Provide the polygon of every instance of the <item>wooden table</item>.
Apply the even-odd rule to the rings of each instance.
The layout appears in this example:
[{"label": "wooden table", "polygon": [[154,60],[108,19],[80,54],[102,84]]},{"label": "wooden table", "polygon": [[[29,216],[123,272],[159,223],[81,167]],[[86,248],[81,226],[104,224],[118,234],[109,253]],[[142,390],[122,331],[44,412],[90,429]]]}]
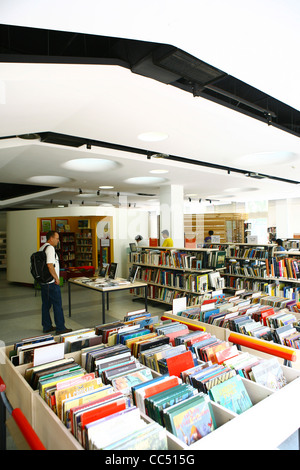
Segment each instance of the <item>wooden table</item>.
[{"label": "wooden table", "polygon": [[[132,283],[121,284],[127,280],[120,278],[108,282],[119,282],[121,283],[113,286],[104,284],[100,286],[96,286],[88,282],[88,278],[72,278],[68,280],[68,293],[69,313],[69,317],[71,317],[71,286],[72,284],[90,289],[96,290],[102,294],[102,322],[105,323],[105,311],[106,307],[105,302],[105,298],[106,296],[107,310],[109,309],[109,293],[112,292],[128,290],[133,289],[144,288],[145,304],[145,308],[147,311],[147,306],[148,286],[146,282],[136,281]],[[89,281],[92,281],[93,277]],[[95,283],[98,281],[94,281]]]}]

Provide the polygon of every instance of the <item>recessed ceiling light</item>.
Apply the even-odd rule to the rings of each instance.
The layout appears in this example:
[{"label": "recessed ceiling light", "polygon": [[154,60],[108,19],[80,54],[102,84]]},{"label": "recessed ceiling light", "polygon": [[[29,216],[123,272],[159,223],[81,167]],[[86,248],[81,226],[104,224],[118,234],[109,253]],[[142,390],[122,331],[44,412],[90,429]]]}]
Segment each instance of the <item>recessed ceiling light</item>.
[{"label": "recessed ceiling light", "polygon": [[142,133],[138,135],[138,139],[143,141],[150,142],[155,142],[164,140],[168,138],[168,134],[164,133],[165,132],[151,131],[153,132],[148,132]]},{"label": "recessed ceiling light", "polygon": [[267,166],[271,164],[275,164],[286,163],[293,161],[297,158],[297,154],[293,152],[289,151],[277,151],[273,152],[266,152],[244,155],[237,159],[241,163],[249,164],[249,161],[252,165],[260,165]]},{"label": "recessed ceiling light", "polygon": [[71,181],[71,178],[61,176],[45,175],[42,175],[38,176],[33,176],[28,178],[27,180],[28,182],[46,184],[57,184],[69,182]]},{"label": "recessed ceiling light", "polygon": [[60,165],[65,168],[70,170],[87,172],[94,171],[104,171],[111,170],[118,166],[117,162],[111,160],[94,158],[84,158],[78,159],[70,160]]},{"label": "recessed ceiling light", "polygon": [[241,191],[241,188],[233,187],[234,188],[230,188],[224,189],[224,192],[236,192]]},{"label": "recessed ceiling light", "polygon": [[156,169],[148,171],[153,174],[162,174],[167,173],[170,171],[163,169]]},{"label": "recessed ceiling light", "polygon": [[112,189],[115,187],[113,186],[99,186],[99,189]]},{"label": "recessed ceiling light", "polygon": [[150,184],[148,185],[162,183],[168,180],[164,179],[166,178],[156,177],[150,177],[144,176],[146,177],[136,177],[130,178],[125,180],[126,183],[131,184],[139,184],[143,185],[144,184]]}]

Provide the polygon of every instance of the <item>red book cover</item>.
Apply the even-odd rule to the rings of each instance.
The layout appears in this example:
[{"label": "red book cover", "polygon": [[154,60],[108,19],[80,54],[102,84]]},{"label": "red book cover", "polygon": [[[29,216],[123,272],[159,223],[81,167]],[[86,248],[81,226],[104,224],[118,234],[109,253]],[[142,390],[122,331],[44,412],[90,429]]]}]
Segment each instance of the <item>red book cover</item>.
[{"label": "red book cover", "polygon": [[[121,397],[120,392],[113,392],[114,393],[110,393],[102,397],[95,400],[92,400],[81,405],[79,405],[70,409],[70,412],[69,417],[71,424],[71,430],[72,434],[74,434],[73,417],[74,413],[78,411],[80,411],[95,405],[100,405],[105,402],[109,400],[116,399]],[[101,389],[97,390],[101,392]]]},{"label": "red book cover", "polygon": [[264,325],[267,326],[266,319],[269,316],[274,314],[275,313],[273,308],[270,308],[261,312],[261,320],[262,320]]},{"label": "red book cover", "polygon": [[122,410],[126,409],[126,399],[123,395],[123,397],[115,400],[115,401],[104,404],[98,408],[84,412],[81,416],[81,432],[83,433],[85,426],[89,423],[110,415],[118,412]]},{"label": "red book cover", "polygon": [[187,351],[183,353],[166,359],[168,369],[170,376],[173,375],[180,377],[181,372],[190,368],[194,366],[194,363],[191,351]]}]

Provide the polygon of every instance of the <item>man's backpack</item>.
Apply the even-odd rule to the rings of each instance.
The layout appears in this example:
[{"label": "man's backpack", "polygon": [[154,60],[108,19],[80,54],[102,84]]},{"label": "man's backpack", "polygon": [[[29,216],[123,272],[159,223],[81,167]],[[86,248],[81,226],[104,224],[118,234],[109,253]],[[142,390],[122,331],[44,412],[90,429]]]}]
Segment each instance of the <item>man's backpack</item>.
[{"label": "man's backpack", "polygon": [[53,280],[53,276],[50,273],[47,264],[47,259],[46,255],[45,250],[49,245],[46,245],[43,249],[42,251],[38,251],[32,254],[30,258],[30,270],[33,277],[37,282],[41,284],[45,284],[50,282]]}]

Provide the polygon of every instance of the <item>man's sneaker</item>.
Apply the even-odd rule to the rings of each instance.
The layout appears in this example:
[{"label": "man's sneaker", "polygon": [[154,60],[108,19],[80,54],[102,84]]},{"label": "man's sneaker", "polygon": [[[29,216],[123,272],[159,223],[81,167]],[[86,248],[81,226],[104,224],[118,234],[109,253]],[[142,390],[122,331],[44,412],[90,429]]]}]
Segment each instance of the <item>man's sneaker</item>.
[{"label": "man's sneaker", "polygon": [[56,334],[58,335],[71,332],[74,330],[70,329],[64,328],[66,329],[60,330],[56,330]]}]

